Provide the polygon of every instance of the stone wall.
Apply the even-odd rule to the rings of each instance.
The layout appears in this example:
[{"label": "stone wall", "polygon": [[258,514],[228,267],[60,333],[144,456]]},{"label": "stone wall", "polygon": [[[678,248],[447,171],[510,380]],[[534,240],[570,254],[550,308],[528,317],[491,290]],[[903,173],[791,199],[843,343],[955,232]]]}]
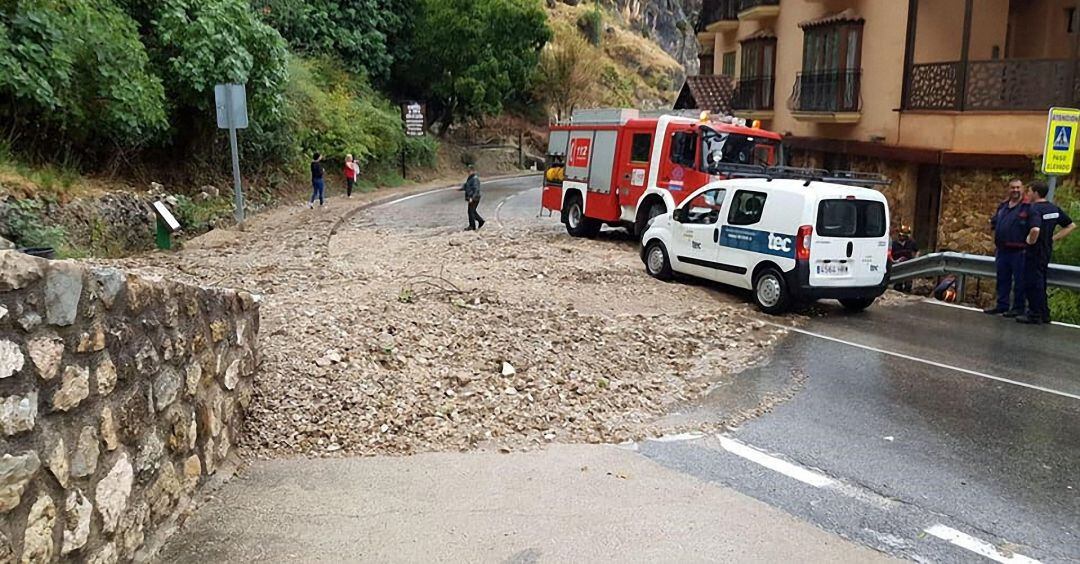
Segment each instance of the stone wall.
[{"label": "stone wall", "polygon": [[145,556],[147,539],[170,524],[186,509],[196,488],[215,472],[229,452],[252,394],[252,377],[257,361],[258,302],[250,293],[199,288],[156,278],[141,278],[108,268],[88,268],[72,262],[51,262],[4,250],[0,260],[0,561],[46,562],[59,560],[111,562]]}]

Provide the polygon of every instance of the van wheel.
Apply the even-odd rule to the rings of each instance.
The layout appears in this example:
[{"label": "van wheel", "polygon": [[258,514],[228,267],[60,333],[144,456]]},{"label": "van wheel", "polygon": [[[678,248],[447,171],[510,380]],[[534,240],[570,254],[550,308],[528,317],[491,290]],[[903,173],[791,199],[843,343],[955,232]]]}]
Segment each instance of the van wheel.
[{"label": "van wheel", "polygon": [[854,298],[850,299],[840,299],[839,301],[845,309],[851,312],[860,312],[864,310],[874,303],[875,299],[873,298]]},{"label": "van wheel", "polygon": [[659,280],[668,281],[672,279],[673,275],[668,255],[664,245],[659,241],[654,240],[650,242],[646,248],[645,255],[645,262],[647,271],[649,275]]},{"label": "van wheel", "polygon": [[572,236],[577,237],[593,237],[600,231],[601,223],[595,219],[586,217],[583,210],[583,204],[579,195],[572,195],[569,199],[567,205],[564,220],[568,233]]},{"label": "van wheel", "polygon": [[783,276],[775,268],[767,268],[758,274],[754,281],[753,290],[754,299],[760,310],[766,313],[775,315],[787,311],[792,301],[791,295]]}]

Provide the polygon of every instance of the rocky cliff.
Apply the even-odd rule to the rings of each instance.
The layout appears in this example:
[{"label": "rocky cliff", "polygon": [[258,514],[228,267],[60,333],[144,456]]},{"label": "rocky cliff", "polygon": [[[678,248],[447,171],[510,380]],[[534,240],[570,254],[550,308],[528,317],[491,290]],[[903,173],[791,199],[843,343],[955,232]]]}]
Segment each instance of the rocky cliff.
[{"label": "rocky cliff", "polygon": [[702,0],[604,0],[607,5],[622,16],[628,24],[639,29],[676,60],[681,63],[689,75],[697,74],[699,69],[698,53],[699,49],[694,30],[694,25],[702,7]]}]

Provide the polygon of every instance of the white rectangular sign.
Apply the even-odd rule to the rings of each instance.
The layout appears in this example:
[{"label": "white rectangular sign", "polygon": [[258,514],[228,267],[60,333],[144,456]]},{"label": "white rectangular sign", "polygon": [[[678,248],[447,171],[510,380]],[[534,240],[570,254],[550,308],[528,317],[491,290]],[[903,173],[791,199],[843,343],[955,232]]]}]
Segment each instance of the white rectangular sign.
[{"label": "white rectangular sign", "polygon": [[172,233],[180,229],[180,225],[179,223],[165,204],[161,201],[155,201],[153,204],[154,211],[167,225]]},{"label": "white rectangular sign", "polygon": [[246,99],[246,89],[244,84],[217,84],[215,88],[215,103],[218,129],[245,129],[249,126]]}]

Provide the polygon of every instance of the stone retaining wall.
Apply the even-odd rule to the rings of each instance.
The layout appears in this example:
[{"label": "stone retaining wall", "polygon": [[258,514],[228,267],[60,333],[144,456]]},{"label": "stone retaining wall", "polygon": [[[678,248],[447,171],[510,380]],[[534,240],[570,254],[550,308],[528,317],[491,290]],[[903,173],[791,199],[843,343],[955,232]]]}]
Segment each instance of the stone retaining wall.
[{"label": "stone retaining wall", "polygon": [[0,562],[17,561],[39,562],[56,561],[114,562],[145,556],[144,542],[155,532],[174,522],[188,505],[195,489],[212,475],[229,452],[252,394],[252,377],[257,361],[258,302],[250,293],[199,288],[164,280],[126,275],[114,269],[85,267],[73,262],[51,262],[4,250],[0,255]]}]

